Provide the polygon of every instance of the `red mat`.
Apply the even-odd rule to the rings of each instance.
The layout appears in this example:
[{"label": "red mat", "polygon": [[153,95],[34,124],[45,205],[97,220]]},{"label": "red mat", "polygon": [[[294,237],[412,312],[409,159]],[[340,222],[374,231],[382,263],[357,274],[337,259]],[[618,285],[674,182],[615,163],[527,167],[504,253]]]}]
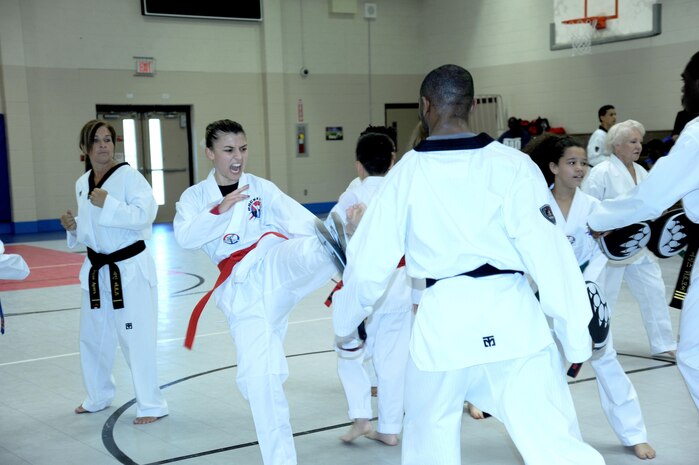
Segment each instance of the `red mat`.
[{"label": "red mat", "polygon": [[79,284],[79,271],[85,259],[85,255],[65,252],[39,247],[27,245],[9,245],[5,244],[5,254],[20,254],[27,263],[30,269],[30,275],[23,281],[0,280],[0,291],[22,290],[67,285]]}]

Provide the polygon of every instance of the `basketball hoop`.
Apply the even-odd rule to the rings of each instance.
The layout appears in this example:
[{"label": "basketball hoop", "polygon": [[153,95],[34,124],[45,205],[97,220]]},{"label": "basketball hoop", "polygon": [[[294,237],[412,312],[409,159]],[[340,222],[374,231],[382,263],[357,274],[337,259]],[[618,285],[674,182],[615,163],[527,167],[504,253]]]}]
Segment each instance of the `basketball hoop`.
[{"label": "basketball hoop", "polygon": [[593,35],[598,28],[599,30],[597,18],[587,18],[569,22],[563,22],[569,27],[573,56],[587,55],[591,54],[591,43]]}]

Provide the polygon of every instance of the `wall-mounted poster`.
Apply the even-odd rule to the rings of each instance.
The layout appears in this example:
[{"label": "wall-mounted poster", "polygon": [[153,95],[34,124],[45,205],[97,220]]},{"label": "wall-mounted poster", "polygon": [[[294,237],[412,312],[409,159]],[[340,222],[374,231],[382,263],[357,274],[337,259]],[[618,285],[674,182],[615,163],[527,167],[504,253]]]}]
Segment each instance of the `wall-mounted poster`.
[{"label": "wall-mounted poster", "polygon": [[343,128],[341,127],[326,127],[326,140],[343,140]]}]

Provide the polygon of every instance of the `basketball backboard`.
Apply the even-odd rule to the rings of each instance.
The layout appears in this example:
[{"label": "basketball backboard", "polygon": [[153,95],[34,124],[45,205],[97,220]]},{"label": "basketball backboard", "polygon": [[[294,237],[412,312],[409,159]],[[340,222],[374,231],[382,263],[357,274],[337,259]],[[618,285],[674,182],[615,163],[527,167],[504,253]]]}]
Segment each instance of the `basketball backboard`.
[{"label": "basketball backboard", "polygon": [[550,26],[551,43],[550,50],[556,50],[571,48],[571,37],[572,29],[570,25],[563,22],[597,20],[597,27],[590,42],[593,46],[607,43],[648,37],[660,34],[661,30],[661,4],[656,0],[553,0],[554,21]]}]

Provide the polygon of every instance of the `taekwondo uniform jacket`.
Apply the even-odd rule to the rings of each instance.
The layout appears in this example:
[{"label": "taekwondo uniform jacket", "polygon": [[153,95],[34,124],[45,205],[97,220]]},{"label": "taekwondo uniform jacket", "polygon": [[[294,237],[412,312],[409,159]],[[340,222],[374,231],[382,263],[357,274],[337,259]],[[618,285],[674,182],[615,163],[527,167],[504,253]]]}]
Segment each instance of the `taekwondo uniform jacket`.
[{"label": "taekwondo uniform jacket", "polygon": [[[343,276],[347,296],[354,296],[358,301],[352,302],[335,299],[334,328],[339,337],[351,333],[383,292],[398,260],[405,254],[407,273],[414,278],[442,279],[424,291],[414,325],[410,349],[412,358],[418,368],[425,371],[455,370],[479,364],[525,357],[543,349],[553,342],[545,314],[553,318],[555,331],[562,343],[566,357],[572,361],[585,361],[591,354],[591,341],[588,333],[589,305],[586,288],[569,243],[554,224],[546,184],[539,169],[526,155],[481,134],[475,137],[428,139],[406,154],[387,175],[373,202],[369,206],[348,247],[348,265]],[[500,269],[520,270],[531,275],[539,287],[542,302],[537,301],[526,277],[519,273],[475,278],[456,276],[486,263]]]},{"label": "taekwondo uniform jacket", "polygon": [[639,221],[657,218],[678,200],[682,199],[685,212],[690,220],[699,224],[699,165],[696,160],[699,149],[699,118],[695,118],[687,124],[669,154],[659,159],[648,176],[648,180],[641,183],[630,192],[626,192],[623,196],[602,202],[588,219],[588,223],[593,230],[604,231],[621,227]]},{"label": "taekwondo uniform jacket", "polygon": [[[272,182],[244,172],[239,181],[239,186],[250,185],[249,189],[245,192],[250,198],[235,204],[229,211],[218,215],[210,212],[223,198],[212,169],[207,178],[186,190],[176,205],[177,213],[174,220],[174,234],[179,245],[186,249],[203,249],[215,264],[228,257],[235,252],[253,245],[265,233],[271,231],[278,232],[289,238],[296,236],[314,236],[314,215],[300,204],[285,194]],[[283,239],[275,236],[266,236],[244,259],[233,268],[232,276],[235,282],[243,282],[252,266],[264,257],[265,253],[273,246]]]},{"label": "taekwondo uniform jacket", "polygon": [[597,242],[592,236],[587,225],[587,219],[594,208],[600,201],[577,188],[567,219],[564,216],[552,194],[550,196],[550,202],[557,224],[565,234],[573,248],[574,254],[580,266],[587,265],[584,273],[585,277],[599,284],[598,279],[607,261]]},{"label": "taekwondo uniform jacket", "polygon": [[[395,270],[394,276],[390,281],[385,293],[374,306],[374,313],[387,313],[409,311],[412,307],[412,292],[411,279],[408,277],[404,266]],[[340,215],[343,221],[347,222],[346,210],[354,204],[362,203],[368,206],[385,179],[383,176],[368,176],[357,186],[353,187],[350,185],[347,190],[341,195],[336,205],[332,210]],[[336,292],[342,293],[344,291],[340,290]]]},{"label": "taekwondo uniform jacket", "polygon": [[[77,230],[67,232],[67,242],[69,249],[79,244],[83,244],[98,253],[109,254],[128,246],[140,240],[150,239],[152,232],[152,224],[157,213],[157,207],[150,184],[139,172],[127,165],[115,169],[101,187],[108,192],[104,206],[100,208],[91,204],[88,198],[89,190],[89,181],[92,171],[88,171],[77,180],[75,185],[78,207]],[[154,260],[150,253],[143,253],[117,263],[121,274],[122,287],[126,286],[136,275],[139,268],[152,287],[158,284]],[[79,274],[82,289],[87,290],[89,281],[88,276],[91,264],[87,257]],[[99,271],[99,289],[110,289],[109,267],[103,266]]]},{"label": "taekwondo uniform jacket", "polygon": [[0,279],[15,280],[23,280],[28,276],[30,271],[24,259],[20,255],[14,254],[5,254],[5,248],[3,242],[0,240]]},{"label": "taekwondo uniform jacket", "polygon": [[589,139],[587,149],[588,161],[591,166],[595,166],[604,161],[609,160],[611,153],[607,152],[606,143],[607,131],[606,131],[600,127],[593,132]]}]

